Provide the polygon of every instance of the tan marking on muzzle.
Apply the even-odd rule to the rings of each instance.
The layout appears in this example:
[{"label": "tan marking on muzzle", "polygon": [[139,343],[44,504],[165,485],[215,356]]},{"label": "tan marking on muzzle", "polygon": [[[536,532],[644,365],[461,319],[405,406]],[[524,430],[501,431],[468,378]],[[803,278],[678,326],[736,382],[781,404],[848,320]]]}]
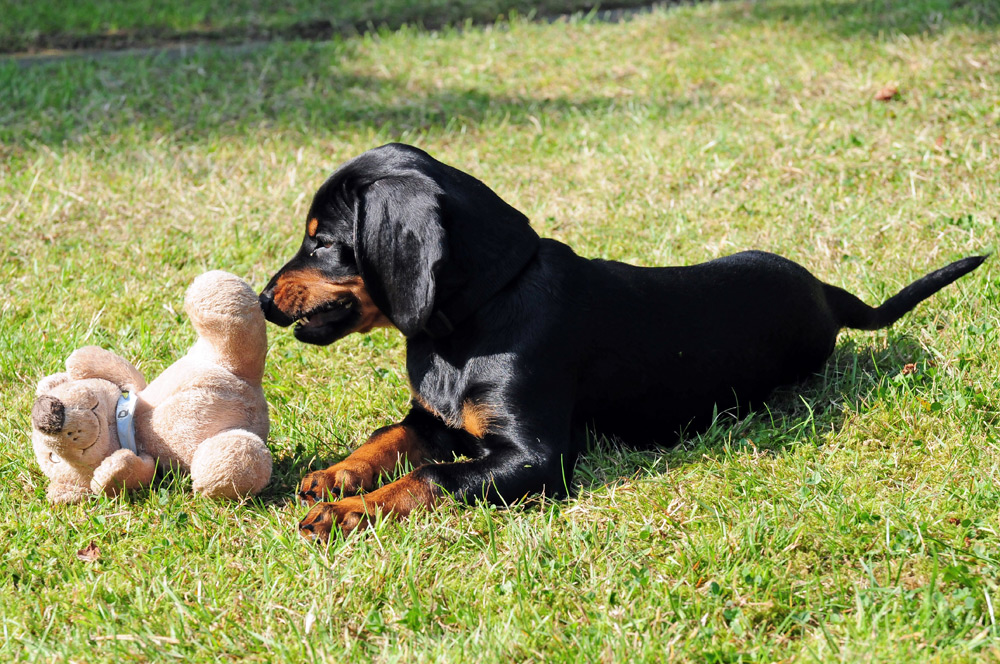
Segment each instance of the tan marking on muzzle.
[{"label": "tan marking on muzzle", "polygon": [[374,328],[392,326],[391,322],[374,304],[360,276],[350,277],[337,281],[332,281],[323,276],[319,270],[299,270],[287,272],[278,277],[274,287],[274,304],[288,317],[297,319],[326,304],[340,300],[352,299],[359,308],[361,313],[359,323],[354,331],[366,332]]}]

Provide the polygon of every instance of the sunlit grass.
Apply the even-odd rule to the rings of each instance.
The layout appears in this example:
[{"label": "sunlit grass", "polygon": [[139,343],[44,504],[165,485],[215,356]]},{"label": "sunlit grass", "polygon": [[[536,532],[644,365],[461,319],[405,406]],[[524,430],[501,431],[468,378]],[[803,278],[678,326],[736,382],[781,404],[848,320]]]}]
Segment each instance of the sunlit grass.
[{"label": "sunlit grass", "polygon": [[[401,418],[408,400],[401,338],[384,330],[321,348],[305,347],[274,327],[265,386],[271,405],[275,481],[260,498],[238,506],[192,497],[188,479],[169,475],[148,492],[66,508],[48,507],[27,434],[34,384],[82,344],[111,347],[154,376],[182,353],[195,337],[181,310],[184,288],[202,270],[227,268],[260,287],[296,248],[310,194],[339,162],[389,140],[409,141],[480,178],[529,216],[542,234],[568,242],[581,254],[652,264],[689,264],[749,247],[777,251],[874,304],[925,272],[961,256],[995,250],[1000,204],[1000,41],[987,3],[732,3],[656,11],[624,23],[513,24],[437,32],[409,29],[323,43],[281,42],[251,52],[199,51],[188,57],[65,61],[30,69],[0,63],[0,284],[0,652],[0,659],[20,661],[331,661],[776,661],[971,661],[1000,655],[996,626],[1000,364],[995,260],[934,297],[885,333],[845,333],[823,376],[778,393],[768,409],[738,423],[726,417],[670,452],[641,452],[604,440],[577,467],[575,497],[500,510],[452,505],[322,549],[298,541],[292,489],[305,470],[339,459],[373,429]],[[872,98],[886,84],[898,85],[900,97],[885,104]],[[97,563],[75,557],[92,540],[101,550]]]}]

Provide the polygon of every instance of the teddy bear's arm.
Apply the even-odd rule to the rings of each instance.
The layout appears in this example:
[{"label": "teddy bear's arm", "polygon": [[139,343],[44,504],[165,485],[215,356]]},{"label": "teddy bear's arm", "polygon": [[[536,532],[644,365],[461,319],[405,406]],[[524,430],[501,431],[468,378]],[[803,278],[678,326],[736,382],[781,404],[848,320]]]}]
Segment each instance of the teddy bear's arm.
[{"label": "teddy bear's arm", "polygon": [[155,460],[148,454],[137,455],[128,449],[119,449],[105,459],[95,470],[91,484],[91,490],[95,493],[104,493],[111,496],[116,495],[121,491],[139,488],[152,482],[156,465]]},{"label": "teddy bear's arm", "polygon": [[140,391],[146,388],[146,382],[142,374],[130,362],[111,352],[96,346],[86,346],[73,352],[66,361],[66,365],[69,375],[75,379],[100,378],[108,380],[114,383],[124,390],[133,390]]}]

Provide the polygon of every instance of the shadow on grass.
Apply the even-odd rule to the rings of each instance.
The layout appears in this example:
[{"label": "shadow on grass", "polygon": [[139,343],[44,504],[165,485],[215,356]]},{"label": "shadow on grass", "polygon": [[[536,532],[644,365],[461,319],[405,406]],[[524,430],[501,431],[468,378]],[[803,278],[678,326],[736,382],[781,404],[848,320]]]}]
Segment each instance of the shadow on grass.
[{"label": "shadow on grass", "polygon": [[573,483],[575,490],[590,491],[632,478],[657,476],[671,466],[701,463],[704,459],[719,460],[736,452],[778,454],[803,441],[819,446],[825,437],[840,429],[848,412],[865,412],[872,402],[882,397],[892,377],[898,375],[907,363],[926,367],[931,361],[927,353],[913,338],[890,334],[885,348],[877,348],[851,340],[838,345],[823,373],[796,385],[782,387],[774,392],[765,407],[740,417],[722,413],[707,430],[686,435],[676,446],[654,449],[630,447],[626,442],[595,435],[590,451],[578,461]]},{"label": "shadow on grass", "polygon": [[370,71],[376,67],[357,54],[358,42],[337,41],[325,43],[278,43],[248,54],[201,50],[180,61],[165,57],[117,58],[98,61],[69,61],[37,67],[29,74],[12,64],[0,62],[0,86],[6,96],[0,118],[0,142],[12,149],[69,143],[99,144],[124,135],[152,141],[166,134],[179,143],[217,140],[221,137],[288,132],[321,138],[338,130],[374,130],[392,137],[455,126],[529,122],[529,115],[604,112],[620,102],[614,98],[535,98],[493,93],[484,88],[464,87],[415,89],[412,80]]},{"label": "shadow on grass", "polygon": [[[491,88],[414,86],[414,81],[386,73],[386,64],[361,49],[373,50],[360,39],[341,39],[325,42],[273,42],[256,49],[230,50],[218,48],[200,49],[182,57],[161,55],[69,60],[33,67],[30,73],[12,61],[0,61],[0,88],[5,92],[0,114],[0,142],[8,152],[31,146],[83,142],[99,143],[122,134],[154,139],[167,134],[179,142],[211,141],[221,136],[257,134],[265,130],[323,137],[337,129],[372,130],[395,137],[453,126],[528,122],[528,116],[599,113],[614,109],[621,102],[614,98],[536,98],[498,93]],[[758,3],[733,2],[720,6],[723,16],[742,23],[797,23],[820,26],[842,35],[929,32],[959,23],[989,29],[1000,24],[1000,6],[992,0],[823,0],[816,2],[777,0]],[[666,111],[691,103],[685,99],[668,100]],[[438,64],[428,61],[424,65],[432,70]]]},{"label": "shadow on grass", "polygon": [[939,32],[947,27],[964,26],[976,29],[990,30],[1000,25],[1000,5],[994,0],[814,0],[810,2],[795,0],[768,0],[764,2],[729,2],[723,11],[740,20],[779,24],[784,23],[810,24],[844,37],[888,35],[895,34],[912,35]]},{"label": "shadow on grass", "polygon": [[51,22],[52,11],[39,22],[37,10],[14,12],[8,25],[0,27],[0,53],[30,52],[51,49],[112,51],[118,49],[170,46],[174,44],[240,44],[248,41],[293,40],[322,40],[417,26],[422,30],[437,30],[468,25],[491,25],[513,14],[549,21],[572,15],[587,15],[591,20],[619,21],[637,13],[650,12],[654,6],[673,4],[679,0],[612,0],[606,3],[587,0],[451,0],[428,3],[399,1],[391,2],[345,3],[332,6],[319,0],[292,2],[290,6],[251,0],[204,13],[181,2],[159,8],[159,12],[139,14],[124,12],[111,0],[91,0],[91,6],[78,10],[68,21],[65,13]]}]

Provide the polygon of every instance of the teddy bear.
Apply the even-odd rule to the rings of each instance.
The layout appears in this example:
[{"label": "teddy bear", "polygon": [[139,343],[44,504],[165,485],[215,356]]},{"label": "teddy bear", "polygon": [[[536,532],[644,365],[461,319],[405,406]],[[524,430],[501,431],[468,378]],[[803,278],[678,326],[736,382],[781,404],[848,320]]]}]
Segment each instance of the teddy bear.
[{"label": "teddy bear", "polygon": [[184,308],[199,337],[186,354],[148,384],[134,365],[110,351],[91,345],[74,351],[66,361],[66,371],[45,377],[39,383],[31,414],[33,448],[39,465],[50,481],[46,497],[53,503],[78,502],[91,493],[112,495],[151,484],[157,465],[165,465],[191,473],[194,491],[210,497],[240,498],[260,492],[270,479],[272,460],[265,443],[269,429],[268,406],[261,386],[267,347],[265,319],[256,294],[243,280],[224,271],[211,271],[197,277],[186,292]]}]

